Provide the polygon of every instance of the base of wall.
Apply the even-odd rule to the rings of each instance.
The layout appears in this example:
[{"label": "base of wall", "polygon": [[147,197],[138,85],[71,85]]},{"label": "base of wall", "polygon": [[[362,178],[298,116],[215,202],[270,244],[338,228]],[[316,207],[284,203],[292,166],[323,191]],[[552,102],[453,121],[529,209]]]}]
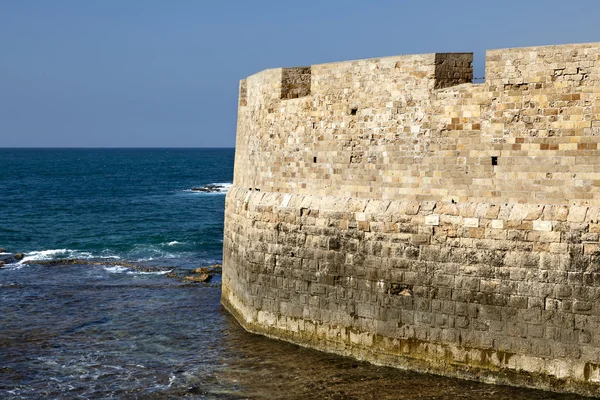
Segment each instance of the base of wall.
[{"label": "base of wall", "polygon": [[[454,378],[476,381],[491,384],[506,385],[566,393],[573,393],[593,397],[599,397],[597,386],[538,374],[532,374],[525,371],[516,372],[494,366],[499,363],[509,363],[514,354],[451,346],[436,345],[425,342],[396,340],[374,335],[368,332],[362,332],[291,318],[280,318],[269,316],[274,325],[266,325],[247,315],[258,314],[242,305],[239,300],[224,287],[221,303],[246,331],[273,339],[286,341],[304,347],[348,357],[378,365]],[[449,354],[446,362],[430,361],[419,358],[430,354]],[[466,363],[461,363],[453,360],[452,355],[462,353]],[[311,331],[298,331],[297,326],[303,324],[311,327]],[[537,363],[537,359],[521,357],[526,362]],[[484,369],[476,365],[485,365]]]}]

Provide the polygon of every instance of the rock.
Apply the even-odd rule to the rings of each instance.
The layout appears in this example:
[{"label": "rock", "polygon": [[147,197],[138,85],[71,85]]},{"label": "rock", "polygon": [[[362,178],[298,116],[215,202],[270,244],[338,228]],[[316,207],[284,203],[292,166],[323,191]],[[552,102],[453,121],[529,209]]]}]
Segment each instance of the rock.
[{"label": "rock", "polygon": [[5,251],[5,249],[4,248],[0,248],[0,253],[4,253]]},{"label": "rock", "polygon": [[5,264],[5,262],[4,261],[0,261],[0,268],[2,268]]},{"label": "rock", "polygon": [[206,274],[210,272],[209,268],[201,267],[193,270],[194,273],[197,274]]},{"label": "rock", "polygon": [[197,192],[203,192],[208,193],[219,192],[226,188],[222,185],[218,185],[210,184],[200,187],[194,187],[190,190]]},{"label": "rock", "polygon": [[189,282],[205,282],[209,281],[212,277],[213,276],[207,273],[203,273],[199,275],[193,275],[185,276],[184,275],[183,280]]},{"label": "rock", "polygon": [[204,272],[208,271],[210,273],[220,273],[222,269],[222,268],[221,264],[217,264],[214,264],[207,267],[198,268],[194,271],[202,270],[206,270],[207,271],[202,271],[200,272]]},{"label": "rock", "polygon": [[23,259],[25,254],[21,253],[12,254],[10,253],[6,253],[4,254],[0,254],[0,260],[3,264],[4,265],[14,263]]},{"label": "rock", "polygon": [[6,263],[13,262],[15,262],[11,260],[14,260],[14,256],[11,254],[4,254],[0,255],[0,261],[2,261]]}]

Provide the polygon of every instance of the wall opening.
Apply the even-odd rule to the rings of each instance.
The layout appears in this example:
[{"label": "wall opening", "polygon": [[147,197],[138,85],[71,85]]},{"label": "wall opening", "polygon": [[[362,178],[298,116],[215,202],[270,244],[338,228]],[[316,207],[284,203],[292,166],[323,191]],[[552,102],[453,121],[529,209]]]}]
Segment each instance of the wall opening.
[{"label": "wall opening", "polygon": [[313,163],[317,163],[317,157],[315,157],[317,156],[313,157]]},{"label": "wall opening", "polygon": [[498,156],[491,156],[491,165],[493,166],[497,166],[498,164]]},{"label": "wall opening", "polygon": [[354,116],[355,115],[357,115],[358,108],[354,107],[352,109],[351,107],[350,114]]}]

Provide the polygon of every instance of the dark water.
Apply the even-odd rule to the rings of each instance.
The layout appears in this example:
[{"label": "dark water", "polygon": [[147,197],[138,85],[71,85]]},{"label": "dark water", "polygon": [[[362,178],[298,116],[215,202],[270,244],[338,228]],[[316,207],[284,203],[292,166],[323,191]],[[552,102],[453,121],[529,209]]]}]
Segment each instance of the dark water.
[{"label": "dark water", "polygon": [[[224,399],[315,399],[575,399],[579,397],[461,381],[378,367],[245,333],[220,305],[220,276],[209,283],[185,284],[165,276],[164,272],[144,272],[115,265],[119,260],[186,268],[208,265],[221,259],[224,194],[201,194],[189,192],[191,187],[214,183],[231,183],[233,150],[0,150],[0,246],[13,251],[26,251],[29,262],[0,269],[0,399],[169,399],[173,398]],[[39,265],[40,260],[72,257],[107,260],[107,265]]]}]

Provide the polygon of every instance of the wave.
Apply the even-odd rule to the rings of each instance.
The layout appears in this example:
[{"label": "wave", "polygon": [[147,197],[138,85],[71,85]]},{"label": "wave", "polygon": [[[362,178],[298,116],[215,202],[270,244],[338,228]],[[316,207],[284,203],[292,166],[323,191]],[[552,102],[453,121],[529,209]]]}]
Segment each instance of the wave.
[{"label": "wave", "polygon": [[[7,269],[18,269],[31,264],[50,262],[58,263],[62,260],[71,260],[76,259],[94,262],[112,261],[107,266],[115,267],[122,261],[141,263],[184,266],[194,267],[200,265],[208,265],[221,262],[220,258],[210,257],[207,253],[204,244],[185,240],[171,240],[167,239],[162,242],[153,244],[148,243],[131,245],[114,249],[82,249],[78,250],[66,248],[48,249],[26,252],[24,258],[18,262],[7,264],[2,268]],[[123,272],[116,269],[112,272],[118,273]]]},{"label": "wave", "polygon": [[131,269],[128,268],[123,266],[116,265],[114,266],[108,266],[104,267],[105,270],[110,273],[122,273],[127,271]]},{"label": "wave", "polygon": [[165,275],[173,271],[172,269],[168,270],[158,271],[137,271],[133,269],[123,266],[117,265],[112,266],[105,266],[104,269],[106,271],[113,274],[120,274],[125,273],[129,275]]},{"label": "wave", "polygon": [[20,263],[23,263],[27,261],[44,261],[48,260],[77,258],[82,259],[87,259],[94,258],[92,254],[93,253],[81,251],[68,249],[50,249],[52,250],[33,251],[25,254],[25,256]]},{"label": "wave", "polygon": [[117,255],[113,252],[109,250],[104,250],[97,253],[71,249],[52,249],[27,252],[25,256],[19,263],[20,264],[28,262],[57,260],[64,259],[82,259],[86,260],[99,259],[116,259],[114,260],[125,259],[135,261],[147,261],[155,259],[167,258],[169,259],[181,257],[181,253],[163,250],[162,247],[171,247],[184,245],[184,242],[172,241],[171,242],[163,243],[157,246],[151,245],[135,245],[131,250],[122,252],[122,255]]},{"label": "wave", "polygon": [[172,272],[173,270],[172,268],[171,270],[159,271],[137,271],[131,270],[133,271],[128,271],[127,274],[134,275],[165,275]]}]

